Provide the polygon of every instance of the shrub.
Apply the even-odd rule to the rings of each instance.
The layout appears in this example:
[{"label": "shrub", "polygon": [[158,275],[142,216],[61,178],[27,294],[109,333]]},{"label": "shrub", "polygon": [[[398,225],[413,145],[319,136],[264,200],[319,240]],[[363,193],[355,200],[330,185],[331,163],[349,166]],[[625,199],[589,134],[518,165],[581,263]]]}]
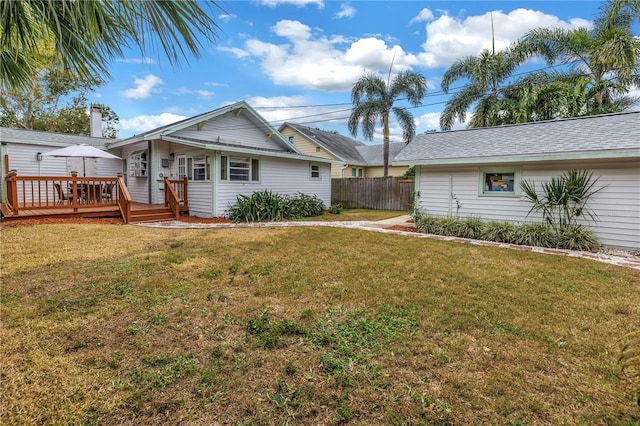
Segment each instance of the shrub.
[{"label": "shrub", "polygon": [[337,202],[330,205],[329,212],[332,214],[339,214],[342,212],[343,208],[342,204]]},{"label": "shrub", "polygon": [[321,214],[324,209],[324,203],[315,195],[311,196],[305,194],[299,193],[294,196],[284,196],[264,189],[263,191],[255,192],[250,196],[238,195],[236,203],[228,209],[228,218],[236,222],[251,222],[274,221],[282,220],[288,218],[295,218],[317,216]]},{"label": "shrub", "polygon": [[546,223],[529,223],[518,226],[506,221],[483,222],[480,218],[471,217],[462,219],[450,217],[437,217],[418,211],[413,214],[414,224],[419,232],[438,235],[478,239],[482,240],[540,247],[556,248],[585,251],[597,251],[601,246],[594,234],[577,223],[560,231]]},{"label": "shrub", "polygon": [[280,220],[284,217],[285,205],[286,199],[282,196],[267,190],[255,192],[250,196],[238,195],[236,204],[230,207],[228,213],[229,218],[236,222],[255,222]]},{"label": "shrub", "polygon": [[519,226],[516,230],[514,238],[514,244],[542,247],[557,247],[557,236],[553,231],[550,226],[542,223],[528,223]]},{"label": "shrub", "polygon": [[483,229],[480,239],[497,242],[510,243],[514,242],[515,237],[516,233],[516,226],[509,222],[505,221],[494,221],[486,224]]},{"label": "shrub", "polygon": [[286,197],[284,217],[291,218],[297,218],[318,216],[321,215],[324,208],[324,203],[315,195],[311,196],[299,192],[296,196],[292,196]]}]

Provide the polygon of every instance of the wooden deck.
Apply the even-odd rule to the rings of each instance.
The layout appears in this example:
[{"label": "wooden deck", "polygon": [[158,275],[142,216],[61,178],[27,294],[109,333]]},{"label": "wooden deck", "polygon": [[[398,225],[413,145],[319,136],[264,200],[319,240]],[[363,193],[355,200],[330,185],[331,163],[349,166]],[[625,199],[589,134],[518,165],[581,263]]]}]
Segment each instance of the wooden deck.
[{"label": "wooden deck", "polygon": [[[42,208],[31,210],[26,207],[22,209],[16,214],[11,212],[4,203],[0,203],[0,211],[3,221],[10,221],[24,219],[42,218],[63,217],[88,217],[92,218],[103,217],[122,217],[117,205],[105,206],[97,206],[76,211],[71,207],[67,208],[43,209]],[[147,204],[132,202],[131,207],[132,213],[139,211],[149,211],[156,210],[161,211],[166,209],[165,205]]]}]

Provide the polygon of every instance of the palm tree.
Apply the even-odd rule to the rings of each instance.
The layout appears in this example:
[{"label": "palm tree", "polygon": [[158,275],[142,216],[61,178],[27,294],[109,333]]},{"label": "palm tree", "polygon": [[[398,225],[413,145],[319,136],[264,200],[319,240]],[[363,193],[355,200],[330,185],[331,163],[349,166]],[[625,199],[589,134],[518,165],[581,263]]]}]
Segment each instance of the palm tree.
[{"label": "palm tree", "polygon": [[402,128],[404,143],[409,143],[415,135],[416,127],[413,117],[406,107],[394,106],[395,102],[401,99],[401,95],[413,107],[419,106],[426,93],[426,80],[424,76],[411,71],[405,71],[398,74],[391,80],[391,72],[386,83],[377,73],[369,73],[362,76],[352,87],[351,98],[354,106],[348,121],[348,128],[352,136],[356,137],[360,126],[364,137],[368,140],[373,140],[376,122],[381,122],[383,129],[383,155],[384,177],[388,177],[389,149],[389,116],[392,112]]},{"label": "palm tree", "polygon": [[[91,1],[63,0],[50,1],[42,0],[12,0],[0,2],[0,84],[2,89],[24,87],[33,73],[34,63],[32,58],[37,57],[44,40],[50,42],[64,67],[82,79],[109,78],[107,67],[109,61],[123,55],[124,49],[133,46],[139,47],[143,53],[159,44],[172,65],[177,65],[180,58],[186,58],[188,53],[198,58],[204,42],[216,42],[218,26],[197,1],[187,0],[164,1],[160,0],[131,1],[127,0]],[[214,1],[208,0],[208,6],[218,7]]]},{"label": "palm tree", "polygon": [[[541,55],[550,65],[558,62],[571,65],[573,72],[584,75],[592,80],[594,86],[599,88],[594,97],[596,110],[607,110],[613,104],[616,97],[627,92],[629,86],[640,86],[640,40],[636,39],[631,29],[634,13],[638,13],[638,0],[612,0],[602,10],[602,14],[595,22],[594,29],[580,28],[567,30],[558,28],[540,28],[529,32],[519,41],[516,49],[526,56]],[[625,7],[625,4],[634,5],[636,9]],[[614,84],[603,84],[607,79]]]},{"label": "palm tree", "polygon": [[469,126],[474,127],[484,127],[494,125],[492,118],[496,115],[500,97],[500,90],[506,80],[510,78],[517,67],[522,63],[524,59],[519,52],[510,48],[496,53],[494,48],[490,51],[485,49],[477,57],[469,56],[455,62],[444,74],[441,83],[442,90],[447,94],[453,82],[463,79],[468,81],[466,85],[449,99],[440,117],[440,127],[444,130],[450,130],[455,120],[465,121],[467,111],[475,104],[475,110]]}]

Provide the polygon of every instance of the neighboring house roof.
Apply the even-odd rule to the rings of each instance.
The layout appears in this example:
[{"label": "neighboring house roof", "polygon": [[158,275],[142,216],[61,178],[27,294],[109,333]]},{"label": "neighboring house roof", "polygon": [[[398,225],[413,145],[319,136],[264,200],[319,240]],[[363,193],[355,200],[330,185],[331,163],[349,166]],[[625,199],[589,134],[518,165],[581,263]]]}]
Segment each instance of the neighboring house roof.
[{"label": "neighboring house roof", "polygon": [[[383,166],[383,144],[367,145],[357,140],[332,132],[325,131],[297,124],[285,122],[280,128],[281,131],[286,125],[293,129],[305,137],[325,150],[338,159],[347,164],[363,166]],[[400,152],[405,145],[404,143],[390,143],[389,159],[393,159],[396,154]]]},{"label": "neighboring house roof", "polygon": [[427,133],[418,135],[394,158],[393,165],[431,164],[464,164],[521,162],[572,159],[595,159],[629,157],[640,157],[640,112],[628,112],[521,124],[453,131]]},{"label": "neighboring house roof", "polygon": [[115,140],[107,138],[101,138],[82,135],[68,134],[9,128],[0,127],[0,142],[5,143],[16,143],[36,145],[65,147],[70,145],[79,144],[86,144],[102,148]]},{"label": "neighboring house roof", "polygon": [[308,155],[297,152],[291,152],[255,147],[250,147],[225,143],[215,142],[190,138],[168,135],[161,138],[168,142],[173,142],[198,148],[208,149],[217,151],[250,154],[258,152],[262,155],[283,158],[290,158],[318,162],[328,163],[335,162],[335,160],[326,159]]},{"label": "neighboring house roof", "polygon": [[[383,166],[383,144],[377,144],[375,145],[367,145],[355,147],[368,166]],[[397,156],[407,144],[400,142],[402,143],[389,143],[389,159],[392,160]]]},{"label": "neighboring house roof", "polygon": [[[252,108],[244,101],[240,101],[235,103],[170,124],[153,129],[126,139],[121,140],[111,145],[110,148],[116,148],[142,141],[156,139],[165,140],[174,133],[195,125],[202,125],[211,119],[225,114],[229,112],[247,111],[246,117],[257,127],[283,148],[283,150],[289,152],[300,153],[295,147],[288,143],[286,139],[269,124]],[[214,143],[213,141],[209,141],[201,140],[200,142]]]},{"label": "neighboring house roof", "polygon": [[339,160],[350,164],[366,166],[366,162],[355,147],[366,145],[361,142],[356,140],[339,134],[339,133],[330,132],[301,125],[286,122],[280,128],[281,131],[286,125],[293,129],[311,141],[327,151]]}]

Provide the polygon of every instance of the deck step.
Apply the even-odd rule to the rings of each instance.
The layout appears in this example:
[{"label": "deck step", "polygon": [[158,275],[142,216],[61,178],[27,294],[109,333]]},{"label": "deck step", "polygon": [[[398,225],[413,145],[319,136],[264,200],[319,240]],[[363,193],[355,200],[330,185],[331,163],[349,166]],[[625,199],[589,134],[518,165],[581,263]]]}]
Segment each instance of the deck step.
[{"label": "deck step", "polygon": [[147,222],[152,222],[172,220],[175,219],[173,212],[168,208],[164,209],[154,209],[131,211],[131,217],[130,222],[134,223]]}]

